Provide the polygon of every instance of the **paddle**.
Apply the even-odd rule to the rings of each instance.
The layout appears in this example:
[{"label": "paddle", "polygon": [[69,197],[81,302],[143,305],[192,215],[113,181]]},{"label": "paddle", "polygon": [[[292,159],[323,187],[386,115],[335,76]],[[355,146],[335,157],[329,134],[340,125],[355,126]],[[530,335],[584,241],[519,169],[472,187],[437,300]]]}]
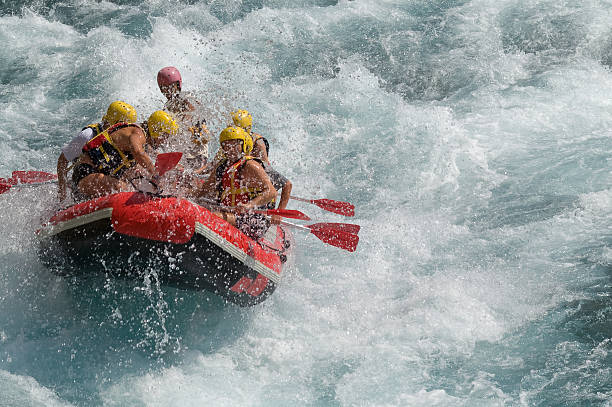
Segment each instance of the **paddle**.
[{"label": "paddle", "polygon": [[347,202],[339,201],[328,199],[308,199],[292,196],[289,198],[299,201],[314,204],[323,209],[327,211],[346,216],[351,217],[355,215],[355,206],[352,204]]},{"label": "paddle", "polygon": [[[272,216],[274,215],[301,220],[310,220],[310,217],[303,213],[297,210],[281,209],[268,209],[266,210],[254,210],[253,212]],[[230,211],[234,208],[231,207],[220,205],[215,201],[207,199],[201,198],[197,201],[208,203],[210,206]]]},{"label": "paddle", "polygon": [[39,183],[46,183],[55,182],[57,175],[41,171],[13,171],[11,178],[6,179],[4,178],[0,178],[0,183],[12,185],[22,184]]},{"label": "paddle", "polygon": [[162,176],[168,171],[174,168],[178,164],[182,157],[183,153],[179,152],[171,152],[167,153],[162,153],[158,154],[155,164],[155,168],[157,169],[159,175]]},{"label": "paddle", "polygon": [[270,209],[266,210],[257,210],[253,212],[272,216],[274,215],[301,220],[308,220],[312,219],[305,214],[297,210],[281,209]]},{"label": "paddle", "polygon": [[339,223],[324,223],[324,224],[327,228],[349,233],[354,234],[358,234],[360,230],[360,225],[355,224]]},{"label": "paddle", "polygon": [[[57,175],[51,173],[40,171],[13,171],[11,178],[0,178],[0,194],[7,192],[14,186],[32,186],[58,182],[57,181]],[[159,153],[155,162],[155,166],[160,176],[161,176],[176,166],[182,157],[182,152]]]},{"label": "paddle", "polygon": [[352,252],[356,250],[359,239],[358,234],[350,232],[347,230],[359,230],[359,225],[332,223],[318,223],[310,225],[299,225],[284,221],[281,221],[281,224],[308,231],[325,243]]},{"label": "paddle", "polygon": [[29,186],[53,183],[57,182],[57,175],[40,171],[13,171],[11,178],[6,179],[4,178],[0,178],[0,194],[7,192],[14,186]]}]

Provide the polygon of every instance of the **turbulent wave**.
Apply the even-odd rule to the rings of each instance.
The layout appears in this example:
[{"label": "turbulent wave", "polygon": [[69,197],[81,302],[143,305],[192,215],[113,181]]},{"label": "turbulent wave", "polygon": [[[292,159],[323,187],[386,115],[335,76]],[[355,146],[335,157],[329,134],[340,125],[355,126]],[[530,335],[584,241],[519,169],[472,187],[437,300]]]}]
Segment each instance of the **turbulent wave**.
[{"label": "turbulent wave", "polygon": [[[319,406],[412,405],[609,405],[612,398],[611,351],[612,195],[611,188],[612,5],[605,1],[491,0],[398,0],[106,1],[32,1],[3,1],[0,6],[0,105],[3,121],[0,131],[0,177],[20,168],[53,171],[60,147],[85,125],[98,120],[110,101],[121,98],[135,105],[142,119],[163,104],[154,79],[158,68],[173,64],[183,72],[184,86],[204,102],[212,131],[219,133],[233,108],[246,108],[254,114],[255,129],[270,138],[272,162],[293,181],[296,195],[340,199],[355,203],[362,232],[358,251],[349,255],[306,235],[296,235],[298,249],[279,289],[263,304],[247,311],[227,305],[212,294],[184,292],[158,286],[154,261],[142,282],[97,279],[78,281],[52,276],[38,261],[34,234],[41,216],[54,207],[53,186],[0,194],[0,405],[314,405]],[[295,206],[318,219],[339,219],[314,207]]]}]

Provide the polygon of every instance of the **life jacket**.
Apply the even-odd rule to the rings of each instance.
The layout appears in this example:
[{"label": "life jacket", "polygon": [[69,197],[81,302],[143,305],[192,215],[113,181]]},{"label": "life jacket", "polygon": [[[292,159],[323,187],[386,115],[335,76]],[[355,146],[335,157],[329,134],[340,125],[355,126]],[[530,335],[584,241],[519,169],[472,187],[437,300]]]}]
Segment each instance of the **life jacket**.
[{"label": "life jacket", "polygon": [[90,124],[84,127],[81,131],[83,131],[89,128],[92,129],[93,133],[93,137],[95,137],[104,131],[101,123],[96,123],[94,124]]},{"label": "life jacket", "polygon": [[126,127],[133,126],[140,128],[137,124],[117,123],[94,137],[84,145],[82,151],[88,155],[93,163],[94,168],[105,175],[110,175],[116,177],[120,177],[124,171],[131,167],[135,161],[131,153],[125,153],[116,146],[112,139],[111,134],[118,130]]},{"label": "life jacket", "polygon": [[259,188],[250,188],[241,186],[241,182],[243,181],[243,177],[241,174],[241,170],[248,160],[255,160],[261,164],[261,161],[251,156],[246,156],[227,167],[221,178],[220,191],[219,199],[222,206],[235,207],[239,203],[245,204],[259,195],[263,190]]},{"label": "life jacket", "polygon": [[[83,131],[87,129],[92,129],[93,134],[92,138],[97,136],[98,135],[103,131],[103,127],[101,123],[93,123],[95,124],[90,124],[81,129],[81,131]],[[66,168],[66,172],[72,170],[75,165],[79,162],[79,156],[77,156],[77,157],[73,159],[70,165]]]}]

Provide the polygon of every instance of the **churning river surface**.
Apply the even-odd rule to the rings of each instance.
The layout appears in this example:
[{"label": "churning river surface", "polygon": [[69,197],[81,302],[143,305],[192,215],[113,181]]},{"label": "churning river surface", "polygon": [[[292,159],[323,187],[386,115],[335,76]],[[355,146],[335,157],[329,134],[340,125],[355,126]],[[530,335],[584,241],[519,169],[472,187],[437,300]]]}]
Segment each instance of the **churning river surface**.
[{"label": "churning river surface", "polygon": [[[356,253],[345,252],[296,231],[296,250],[275,293],[261,305],[246,309],[227,304],[212,294],[184,291],[156,285],[154,265],[143,280],[128,282],[102,278],[82,282],[53,275],[38,260],[35,232],[42,216],[56,206],[54,185],[10,191],[0,195],[0,406],[610,406],[612,398],[612,1],[604,0],[122,0],[0,1],[0,178],[16,170],[54,171],[59,151],[85,124],[97,122],[111,101],[121,99],[137,107],[141,120],[164,104],[154,79],[159,68],[173,64],[183,73],[183,87],[203,100],[210,129],[218,136],[232,110],[243,107],[253,113],[255,130],[270,139],[273,165],[292,180],[296,196],[338,199],[356,204],[361,240]],[[290,206],[323,221],[347,221],[317,208],[298,203]]]}]

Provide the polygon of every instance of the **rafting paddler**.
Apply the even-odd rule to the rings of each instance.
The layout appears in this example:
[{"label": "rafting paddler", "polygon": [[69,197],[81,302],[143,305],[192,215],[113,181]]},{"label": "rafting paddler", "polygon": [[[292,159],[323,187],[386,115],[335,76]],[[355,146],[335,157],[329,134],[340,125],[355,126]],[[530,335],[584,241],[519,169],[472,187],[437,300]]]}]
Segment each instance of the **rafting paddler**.
[{"label": "rafting paddler", "polygon": [[179,125],[180,133],[176,141],[181,144],[178,149],[184,151],[184,156],[183,163],[190,169],[197,173],[201,173],[204,169],[208,160],[208,145],[211,135],[206,125],[206,121],[202,116],[201,112],[202,108],[201,103],[191,94],[182,90],[182,78],[178,69],[172,66],[162,68],[158,73],[157,82],[161,93],[166,97],[167,101],[164,106],[164,110],[172,114]]},{"label": "rafting paddler", "polygon": [[133,123],[137,122],[137,113],[134,107],[129,104],[122,101],[114,101],[109,106],[100,123],[96,123],[90,124],[85,127],[67,144],[63,147],[57,163],[58,187],[58,197],[61,202],[66,198],[67,176],[69,171],[75,164],[82,152],[82,148],[87,142],[113,125],[120,122]]},{"label": "rafting paddler", "polygon": [[125,172],[139,164],[155,181],[159,176],[152,161],[144,149],[146,144],[150,144],[155,149],[167,140],[169,136],[175,136],[178,131],[178,126],[173,118],[166,112],[159,110],[152,114],[147,121],[147,131],[135,123],[120,122],[113,125],[87,142],[83,147],[79,162],[73,171],[73,182],[77,187],[77,193],[74,199],[87,199],[105,195],[127,189],[127,183],[124,176]]},{"label": "rafting paddler", "polygon": [[255,209],[265,209],[268,203],[272,201],[276,195],[276,191],[264,169],[261,161],[251,156],[253,145],[250,135],[243,129],[237,126],[229,126],[220,133],[219,141],[227,160],[226,165],[218,167],[195,192],[196,197],[200,196],[207,197],[216,192],[218,201],[224,209],[213,213],[239,228],[246,235],[256,240],[262,237],[268,229],[270,223],[264,215],[250,212]]},{"label": "rafting paddler", "polygon": [[[269,142],[260,134],[252,132],[253,119],[250,113],[245,110],[241,109],[231,113],[234,125],[241,127],[250,135],[253,140],[253,150],[251,154],[254,158],[259,159],[262,163],[275,189],[282,190],[280,200],[278,204],[278,209],[285,209],[289,201],[292,188],[292,184],[288,179],[273,168],[270,163],[268,155],[269,153]],[[282,218],[274,214],[271,219],[273,224],[279,224]],[[270,203],[270,209],[274,209],[275,200]]]}]

